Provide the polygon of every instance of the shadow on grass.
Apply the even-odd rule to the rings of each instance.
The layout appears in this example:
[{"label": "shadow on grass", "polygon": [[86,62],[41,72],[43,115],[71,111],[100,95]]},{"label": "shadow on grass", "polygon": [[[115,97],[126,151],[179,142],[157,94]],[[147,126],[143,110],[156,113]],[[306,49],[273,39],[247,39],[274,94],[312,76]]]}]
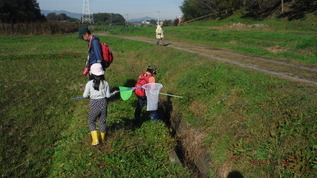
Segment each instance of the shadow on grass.
[{"label": "shadow on grass", "polygon": [[[141,114],[141,118],[139,122],[135,122],[134,118],[129,118],[123,117],[125,118],[120,118],[121,121],[119,123],[115,123],[113,124],[109,127],[108,128],[110,132],[120,129],[123,129],[134,130],[138,128],[142,125],[142,123],[148,120],[149,120],[149,113],[145,111],[143,111],[147,108],[145,107],[144,106]],[[121,85],[123,86],[128,87],[134,87],[137,81],[133,79],[128,79],[125,84]],[[121,99],[120,94],[117,94],[117,95],[109,99],[109,101],[113,102],[114,101],[119,100]],[[131,107],[136,108],[137,100],[131,104]],[[116,90],[120,90],[119,89],[118,87],[114,87],[113,89],[112,87],[112,91]],[[134,94],[133,92],[132,95]],[[134,117],[134,112],[133,115]]]},{"label": "shadow on grass", "polygon": [[137,81],[134,79],[128,79],[124,85],[124,86],[129,87],[134,87]]},{"label": "shadow on grass", "polygon": [[[146,111],[146,106],[144,106],[142,110],[141,117],[141,118],[137,123],[134,119],[128,118],[120,118],[121,122],[113,124],[108,128],[110,132],[111,132],[118,129],[129,129],[134,130],[138,128],[145,122],[151,119],[149,118],[150,113]],[[173,110],[173,104],[171,98],[171,96],[167,96],[167,99],[160,101],[159,102],[157,111],[159,119],[165,123],[167,127],[171,128],[171,114]],[[128,79],[124,85],[122,86],[129,87],[134,87],[137,81],[133,79]],[[109,99],[110,102],[112,102],[120,99],[120,95],[118,93],[117,95]],[[131,104],[131,107],[136,108],[137,100]],[[118,90],[118,87],[114,87],[111,91]],[[172,133],[172,137],[174,134],[176,133]],[[171,94],[173,93],[168,93]],[[133,115],[134,117],[134,112]]]},{"label": "shadow on grass", "polygon": [[[136,80],[132,79],[128,79],[127,81],[123,86],[127,87],[131,87],[131,88],[135,86],[136,82]],[[117,100],[120,100],[121,99],[120,94],[121,93],[117,93],[116,95],[106,100],[110,101],[108,102],[113,102]],[[111,92],[117,90],[119,90],[119,87],[112,87],[110,90]],[[133,107],[135,107],[134,105]]]},{"label": "shadow on grass", "polygon": [[158,113],[160,120],[162,120],[167,126],[168,127],[170,128],[171,124],[171,114],[173,110],[173,105],[171,100],[171,96],[167,96],[167,100],[160,101],[158,108]]},{"label": "shadow on grass", "polygon": [[124,118],[120,118],[120,122],[119,123],[115,123],[111,124],[108,128],[107,126],[107,131],[111,132],[115,132],[117,130],[122,129],[129,130],[133,130],[135,129],[133,120],[129,118],[123,117]]},{"label": "shadow on grass", "polygon": [[244,177],[240,172],[236,171],[233,171],[229,173],[227,177],[228,178],[243,178]]}]

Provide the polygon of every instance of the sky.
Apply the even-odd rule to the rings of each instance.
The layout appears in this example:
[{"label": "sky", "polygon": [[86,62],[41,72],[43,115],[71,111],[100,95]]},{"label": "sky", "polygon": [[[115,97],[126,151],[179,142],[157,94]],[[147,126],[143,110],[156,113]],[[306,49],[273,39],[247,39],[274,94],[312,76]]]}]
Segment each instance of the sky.
[{"label": "sky", "polygon": [[[131,19],[139,18],[148,16],[154,18],[162,20],[168,19],[174,19],[183,15],[179,7],[182,5],[184,0],[90,0],[90,7],[91,13],[99,13],[97,12],[106,13],[117,13],[121,15],[128,20]],[[75,13],[83,13],[83,0],[36,0],[39,4],[41,10],[64,10]]]}]

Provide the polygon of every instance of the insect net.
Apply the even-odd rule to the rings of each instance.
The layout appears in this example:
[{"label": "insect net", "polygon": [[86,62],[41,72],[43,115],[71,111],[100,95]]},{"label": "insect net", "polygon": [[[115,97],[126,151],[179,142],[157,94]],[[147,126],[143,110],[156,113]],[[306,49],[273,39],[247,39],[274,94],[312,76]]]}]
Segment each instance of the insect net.
[{"label": "insect net", "polygon": [[145,91],[147,99],[147,111],[152,111],[157,110],[158,106],[158,101],[160,90],[163,86],[162,84],[156,83],[149,83],[144,85],[141,87],[145,89]]}]

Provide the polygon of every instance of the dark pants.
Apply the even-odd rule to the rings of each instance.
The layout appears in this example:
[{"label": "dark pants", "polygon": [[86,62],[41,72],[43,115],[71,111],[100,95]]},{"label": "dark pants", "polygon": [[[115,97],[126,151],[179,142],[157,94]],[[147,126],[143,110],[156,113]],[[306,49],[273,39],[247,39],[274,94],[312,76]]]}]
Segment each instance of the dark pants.
[{"label": "dark pants", "polygon": [[[147,98],[145,97],[139,97],[138,95],[137,107],[136,105],[134,116],[135,122],[140,122],[141,120],[141,116],[142,108],[147,105]],[[148,111],[150,115],[150,118],[153,120],[157,121],[159,120],[156,110],[154,111]]]},{"label": "dark pants", "polygon": [[157,40],[157,45],[163,45],[164,46],[165,45],[164,38],[160,38],[158,39]]}]

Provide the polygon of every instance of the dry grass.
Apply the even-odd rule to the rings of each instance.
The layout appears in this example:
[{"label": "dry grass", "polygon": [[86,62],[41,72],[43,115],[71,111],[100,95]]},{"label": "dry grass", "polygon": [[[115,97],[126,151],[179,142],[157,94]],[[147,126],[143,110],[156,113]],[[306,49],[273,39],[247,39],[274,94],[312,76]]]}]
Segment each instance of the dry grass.
[{"label": "dry grass", "polygon": [[219,26],[211,27],[202,27],[205,28],[210,29],[214,29],[222,31],[232,30],[241,31],[249,31],[253,29],[258,30],[270,31],[272,30],[268,25],[262,24],[252,24],[250,25],[242,23],[234,23],[230,25]]},{"label": "dry grass", "polygon": [[282,47],[277,45],[278,46],[275,46],[267,47],[266,50],[272,53],[277,54],[275,53],[285,52],[289,50],[290,49],[286,49]]},{"label": "dry grass", "polygon": [[202,103],[196,100],[194,100],[189,106],[188,108],[190,112],[191,111],[196,117],[200,118],[203,117],[204,113],[204,112],[201,111],[207,111],[210,107],[204,103]]}]

